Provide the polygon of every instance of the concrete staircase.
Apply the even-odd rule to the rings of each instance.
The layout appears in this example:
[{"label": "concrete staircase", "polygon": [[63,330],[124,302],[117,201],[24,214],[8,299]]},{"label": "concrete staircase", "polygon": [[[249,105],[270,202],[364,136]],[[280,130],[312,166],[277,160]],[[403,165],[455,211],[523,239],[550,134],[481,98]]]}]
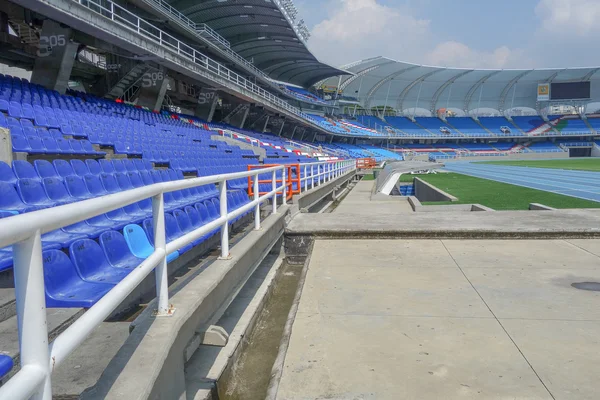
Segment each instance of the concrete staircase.
[{"label": "concrete staircase", "polygon": [[40,42],[39,35],[38,31],[22,20],[11,19],[9,22],[9,26],[12,28],[23,43],[31,46],[38,47]]},{"label": "concrete staircase", "polygon": [[137,64],[132,68],[124,75],[120,78],[118,82],[109,90],[106,96],[110,98],[115,99],[122,97],[128,90],[135,86],[141,86],[136,84],[140,82],[144,74],[150,70],[150,67],[145,64],[141,63]]}]

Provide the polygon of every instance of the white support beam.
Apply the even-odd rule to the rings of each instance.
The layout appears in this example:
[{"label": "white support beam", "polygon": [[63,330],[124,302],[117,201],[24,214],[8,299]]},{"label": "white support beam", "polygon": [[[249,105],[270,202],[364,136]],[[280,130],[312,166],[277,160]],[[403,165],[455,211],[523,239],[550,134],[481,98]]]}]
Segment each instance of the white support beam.
[{"label": "white support beam", "polygon": [[431,115],[435,115],[437,104],[439,98],[446,88],[453,84],[456,80],[468,74],[474,70],[466,70],[462,71],[445,82],[437,89],[432,98],[430,106]]}]

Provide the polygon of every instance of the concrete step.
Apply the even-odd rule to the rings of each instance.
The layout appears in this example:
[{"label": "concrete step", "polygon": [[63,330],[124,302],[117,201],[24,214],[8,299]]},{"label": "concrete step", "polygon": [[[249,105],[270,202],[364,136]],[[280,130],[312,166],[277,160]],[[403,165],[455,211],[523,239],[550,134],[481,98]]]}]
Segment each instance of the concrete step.
[{"label": "concrete step", "polygon": [[[12,357],[14,361],[14,365],[13,370],[9,373],[7,377],[14,375],[19,370],[20,366],[18,333],[17,316],[15,315],[0,323],[0,352],[8,355]],[[80,308],[72,308],[66,309],[59,308],[55,309],[47,309],[47,323],[50,342],[83,314],[84,310]]]},{"label": "concrete step", "polygon": [[104,370],[123,344],[129,335],[129,322],[102,322],[92,333],[54,372],[52,376],[52,389],[54,398],[78,398],[82,392],[96,384]]}]

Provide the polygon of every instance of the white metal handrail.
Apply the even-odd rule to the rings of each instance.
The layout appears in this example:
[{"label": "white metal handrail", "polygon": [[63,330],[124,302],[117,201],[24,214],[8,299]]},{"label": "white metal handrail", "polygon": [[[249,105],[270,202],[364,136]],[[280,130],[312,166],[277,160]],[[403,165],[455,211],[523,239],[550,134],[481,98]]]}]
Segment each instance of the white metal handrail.
[{"label": "white metal handrail", "polygon": [[160,29],[115,3],[109,0],[72,0],[78,4],[87,9],[111,20],[116,23],[154,42],[187,60],[192,62],[197,66],[237,86],[243,90],[248,90],[270,103],[310,122],[316,124],[316,121],[307,114],[226,67]]},{"label": "white metal handrail", "polygon": [[[106,319],[137,286],[154,270],[155,274],[158,316],[170,316],[167,264],[167,255],[219,228],[221,236],[221,258],[229,257],[229,222],[240,216],[247,211],[254,210],[254,226],[256,230],[260,229],[260,208],[267,200],[272,199],[272,214],[277,212],[276,195],[281,194],[283,204],[286,204],[286,167],[282,165],[248,171],[159,183],[114,194],[5,218],[0,221],[0,248],[13,245],[13,262],[21,369],[0,388],[0,399],[52,399],[51,374],[88,336],[100,323]],[[49,343],[46,319],[45,292],[41,234],[46,233],[140,201],[152,197],[152,214],[154,237],[154,252],[124,278],[63,332]],[[200,186],[208,184],[218,184],[220,192],[220,217],[170,242],[166,243],[164,193]],[[247,204],[228,212],[227,197],[227,180],[254,177],[253,197]],[[349,172],[355,169],[355,161],[345,161],[310,163],[311,175],[324,182]],[[260,196],[258,175],[271,174],[271,191]],[[308,182],[307,170],[304,166],[304,182]],[[312,174],[315,165],[319,170],[318,174]]]}]

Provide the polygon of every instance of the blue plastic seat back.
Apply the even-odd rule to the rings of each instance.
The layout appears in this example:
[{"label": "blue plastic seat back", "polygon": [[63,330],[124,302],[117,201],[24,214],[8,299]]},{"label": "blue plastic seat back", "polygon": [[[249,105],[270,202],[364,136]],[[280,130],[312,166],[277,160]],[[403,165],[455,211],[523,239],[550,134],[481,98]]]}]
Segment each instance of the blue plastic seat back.
[{"label": "blue plastic seat back", "polygon": [[123,235],[116,231],[108,231],[100,235],[99,242],[109,262],[114,266],[129,268],[136,267],[141,261],[139,258],[135,257],[129,248],[127,243]]},{"label": "blue plastic seat back", "polygon": [[114,270],[109,264],[103,251],[99,244],[90,239],[83,239],[73,242],[69,248],[70,257],[77,270],[79,271],[84,280],[90,278],[95,281],[114,281],[112,274]]},{"label": "blue plastic seat back", "polygon": [[211,221],[220,217],[220,213],[215,206],[215,204],[210,200],[208,200],[204,202],[204,206],[205,205],[209,215],[209,217]]},{"label": "blue plastic seat back", "polygon": [[64,203],[73,202],[74,200],[70,195],[65,186],[62,180],[55,178],[44,178],[42,181],[43,186],[48,197],[55,202]]},{"label": "blue plastic seat back", "polygon": [[25,179],[42,180],[38,174],[33,166],[29,162],[21,160],[16,160],[12,162],[13,166],[14,173],[18,179]]},{"label": "blue plastic seat back", "polygon": [[101,181],[106,191],[111,194],[114,193],[119,193],[121,190],[113,174],[102,173],[100,176]]},{"label": "blue plastic seat back", "polygon": [[191,221],[188,216],[185,212],[179,209],[173,211],[173,215],[178,225],[180,230],[185,233],[192,231],[194,228]]},{"label": "blue plastic seat back", "polygon": [[68,140],[61,138],[59,139],[55,139],[56,145],[57,145],[59,150],[64,153],[71,153],[73,152]]},{"label": "blue plastic seat back", "polygon": [[43,138],[42,140],[42,144],[45,149],[46,153],[56,154],[63,153],[64,151],[60,149],[55,139],[50,137],[51,138]]},{"label": "blue plastic seat back", "polygon": [[137,172],[137,169],[135,165],[133,160],[129,159],[125,159],[121,160],[127,172]]},{"label": "blue plastic seat back", "polygon": [[86,154],[87,152],[83,149],[81,141],[74,139],[70,139],[69,141],[68,139],[68,145],[70,146],[72,154]]},{"label": "blue plastic seat back", "polygon": [[81,280],[74,265],[66,254],[59,250],[49,250],[43,252],[43,262],[45,286],[46,292],[50,294],[62,294],[69,291],[69,287],[75,286],[76,282]]},{"label": "blue plastic seat back", "polygon": [[214,206],[218,216],[220,217],[220,203],[219,199],[215,198],[212,198],[210,201],[213,205]]},{"label": "blue plastic seat back", "polygon": [[173,215],[169,213],[165,213],[165,221],[166,239],[167,243],[172,241],[183,235],[183,233],[179,227],[177,221]]},{"label": "blue plastic seat back", "polygon": [[103,159],[99,160],[99,163],[103,172],[106,173],[113,173],[115,172],[114,167],[111,161],[109,160],[108,160]]},{"label": "blue plastic seat back", "polygon": [[2,354],[0,354],[0,379],[2,378],[9,373],[12,369],[14,365],[12,357],[8,355]]},{"label": "blue plastic seat back", "polygon": [[91,193],[88,190],[82,177],[78,176],[70,176],[65,178],[65,183],[67,190],[72,197],[80,200],[90,198],[92,197]]},{"label": "blue plastic seat back", "polygon": [[191,224],[194,228],[198,228],[204,225],[204,223],[200,214],[198,210],[194,207],[190,206],[186,206],[184,210],[188,217]]},{"label": "blue plastic seat back", "polygon": [[86,159],[85,162],[87,167],[90,172],[90,174],[97,175],[101,174],[102,170],[100,165],[97,160],[91,159]]},{"label": "blue plastic seat back", "polygon": [[20,212],[24,212],[27,207],[23,202],[19,196],[16,189],[12,184],[4,182],[0,182],[0,209],[16,211]]},{"label": "blue plastic seat back", "polygon": [[119,187],[123,190],[129,190],[134,188],[127,174],[125,173],[117,173],[113,176],[116,180]]},{"label": "blue plastic seat back", "polygon": [[0,181],[8,183],[15,185],[17,180],[16,176],[14,175],[13,171],[9,165],[1,161],[0,162]]},{"label": "blue plastic seat back", "polygon": [[117,159],[113,160],[112,161],[112,162],[115,172],[123,173],[126,172],[126,169],[122,161]]},{"label": "blue plastic seat back", "polygon": [[155,171],[151,171],[150,174],[154,182],[154,183],[158,183],[163,182],[162,176],[160,172],[161,171],[153,170]]},{"label": "blue plastic seat back", "polygon": [[93,197],[102,196],[108,194],[98,176],[89,174],[91,175],[85,175],[84,180],[85,184],[88,190]]},{"label": "blue plastic seat back", "polygon": [[34,160],[34,166],[37,173],[41,178],[54,178],[62,180],[63,179],[57,172],[54,167],[49,161],[45,160]]},{"label": "blue plastic seat back", "polygon": [[142,225],[145,233],[149,242],[154,243],[154,239],[153,222],[151,218],[146,218],[148,219],[143,220]]},{"label": "blue plastic seat back", "polygon": [[29,152],[31,149],[30,145],[28,141],[25,137],[11,134],[12,145],[14,153],[15,152]]},{"label": "blue plastic seat back", "polygon": [[[125,226],[123,230],[125,239],[128,246],[132,253],[137,257],[142,258],[146,258],[151,255],[154,249],[144,229],[136,224],[130,224]],[[148,220],[150,221],[150,228],[152,225],[152,220]]]},{"label": "blue plastic seat back", "polygon": [[[206,206],[204,203],[196,203],[195,205],[195,209],[198,213],[202,224],[205,224],[211,221],[212,221],[212,219]],[[192,218],[191,215],[190,218]]]},{"label": "blue plastic seat back", "polygon": [[18,179],[17,186],[18,192],[24,203],[34,205],[50,205],[50,200],[47,196],[40,181],[35,180],[31,179]]},{"label": "blue plastic seat back", "polygon": [[139,174],[141,179],[144,184],[145,185],[151,185],[155,183],[151,175],[148,171],[140,171]]},{"label": "blue plastic seat back", "polygon": [[135,169],[139,171],[143,171],[146,170],[146,165],[145,165],[143,160],[141,159],[134,159],[133,162]]},{"label": "blue plastic seat back", "polygon": [[131,183],[134,188],[138,188],[144,186],[144,183],[141,178],[139,173],[137,172],[128,172],[128,174],[127,175]]},{"label": "blue plastic seat back", "polygon": [[73,175],[76,175],[71,165],[68,161],[60,159],[58,159],[53,161],[53,164],[55,169],[61,177],[65,178],[65,177]]},{"label": "blue plastic seat back", "polygon": [[90,174],[90,172],[87,166],[84,161],[76,159],[70,161],[72,167],[76,175],[80,176],[84,176],[88,174]]}]

